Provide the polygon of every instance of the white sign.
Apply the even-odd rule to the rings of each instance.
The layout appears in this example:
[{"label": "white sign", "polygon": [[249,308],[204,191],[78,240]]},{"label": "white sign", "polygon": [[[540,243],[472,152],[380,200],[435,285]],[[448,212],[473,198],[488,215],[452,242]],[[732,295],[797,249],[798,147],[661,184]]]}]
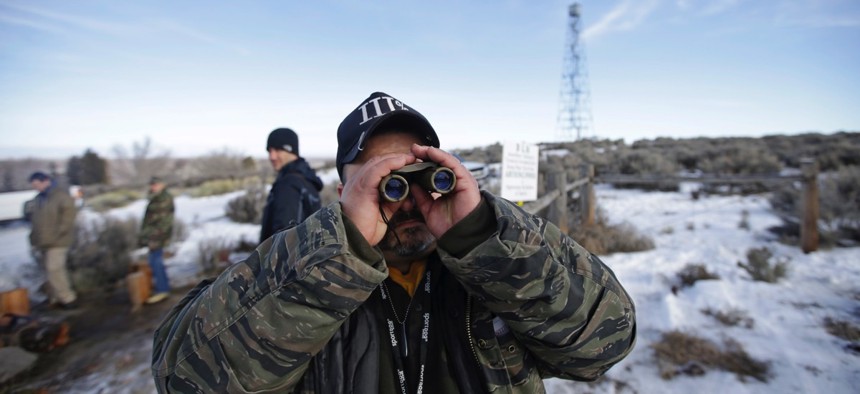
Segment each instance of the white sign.
[{"label": "white sign", "polygon": [[539,149],[537,145],[521,142],[506,142],[503,147],[502,158],[501,197],[511,201],[532,201],[537,199]]}]

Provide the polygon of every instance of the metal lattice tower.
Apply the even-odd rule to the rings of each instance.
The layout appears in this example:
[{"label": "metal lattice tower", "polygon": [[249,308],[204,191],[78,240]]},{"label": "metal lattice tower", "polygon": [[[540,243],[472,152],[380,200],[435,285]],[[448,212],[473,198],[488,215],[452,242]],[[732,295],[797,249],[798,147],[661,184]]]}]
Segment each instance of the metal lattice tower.
[{"label": "metal lattice tower", "polygon": [[562,83],[559,100],[559,109],[557,121],[557,130],[559,138],[566,141],[584,138],[593,137],[593,120],[590,105],[590,94],[588,86],[584,47],[580,41],[580,6],[577,2],[569,6],[569,14],[567,35],[562,73]]}]

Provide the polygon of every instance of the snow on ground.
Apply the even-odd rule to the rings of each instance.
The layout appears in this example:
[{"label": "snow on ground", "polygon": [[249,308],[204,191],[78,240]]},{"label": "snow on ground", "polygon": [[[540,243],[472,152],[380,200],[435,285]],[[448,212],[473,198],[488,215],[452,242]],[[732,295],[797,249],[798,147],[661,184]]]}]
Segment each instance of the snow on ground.
[{"label": "snow on ground", "polygon": [[[694,202],[687,193],[650,193],[602,187],[597,192],[599,204],[607,212],[611,222],[627,221],[655,240],[656,248],[650,251],[602,256],[634,299],[637,313],[638,337],[634,352],[606,374],[610,380],[624,382],[626,389],[617,389],[611,381],[600,386],[597,392],[679,393],[853,393],[860,385],[860,355],[845,352],[846,342],[827,333],[822,322],[828,317],[860,324],[857,313],[860,309],[860,248],[848,248],[805,254],[798,248],[777,243],[765,229],[779,223],[764,197],[706,197]],[[766,384],[747,377],[745,383],[729,372],[708,371],[700,377],[678,377],[669,381],[661,380],[651,345],[659,341],[663,332],[677,330],[720,343],[729,338],[735,340],[755,359],[770,363],[772,376]],[[776,258],[790,259],[788,277],[776,284],[753,281],[736,263],[746,261],[747,249],[768,247]],[[721,279],[697,282],[673,295],[670,288],[676,275],[686,264],[702,264]],[[723,311],[740,310],[753,320],[753,328],[727,327],[701,312],[705,308]],[[550,379],[548,388],[555,393],[577,393],[577,384]],[[748,213],[749,230],[740,227],[744,210]]]},{"label": "snow on ground", "polygon": [[[860,384],[860,356],[845,351],[846,342],[827,333],[822,322],[828,317],[860,324],[860,248],[843,248],[804,254],[796,247],[779,244],[765,229],[780,222],[770,211],[766,198],[761,196],[706,196],[694,202],[688,192],[647,192],[598,187],[597,192],[599,204],[613,223],[627,222],[655,240],[656,248],[650,251],[600,256],[612,268],[636,303],[638,327],[636,347],[628,357],[608,372],[606,381],[595,386],[554,379],[546,380],[549,393],[606,392],[669,393],[855,393]],[[651,346],[671,329],[710,339],[719,344],[729,338],[738,342],[753,358],[770,363],[771,375],[767,383],[748,378],[744,382],[731,373],[709,370],[701,377],[680,376],[668,381],[661,379]],[[196,259],[199,243],[215,240],[227,243],[258,239],[258,226],[232,223],[224,217],[224,204],[238,193],[194,199],[183,196],[176,197],[177,216],[188,225],[190,237],[179,246],[175,256],[167,261],[171,281],[186,283],[196,282],[199,269]],[[22,268],[31,265],[26,238],[29,228],[19,225],[0,229],[0,268],[5,272],[0,282],[1,289],[26,280],[18,273],[30,271]],[[736,263],[746,261],[747,249],[769,247],[775,257],[789,260],[789,276],[776,284],[753,281]],[[721,279],[700,281],[673,294],[671,287],[677,273],[687,264],[702,264]],[[706,308],[722,311],[741,310],[754,321],[751,328],[740,325],[728,328],[700,311]],[[116,217],[142,217],[146,201],[139,201],[127,207],[110,211]],[[116,392],[140,392],[140,387],[152,387],[143,373],[142,382],[110,388]],[[114,371],[100,371],[86,379],[95,382],[117,382]],[[141,346],[149,346],[150,338],[141,338]],[[748,229],[739,225],[745,216]]]}]

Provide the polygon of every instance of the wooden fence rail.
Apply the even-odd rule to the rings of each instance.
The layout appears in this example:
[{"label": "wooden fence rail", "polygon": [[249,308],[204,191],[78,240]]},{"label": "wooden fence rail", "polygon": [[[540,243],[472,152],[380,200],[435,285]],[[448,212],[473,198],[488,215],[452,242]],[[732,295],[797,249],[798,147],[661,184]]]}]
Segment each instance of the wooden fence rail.
[{"label": "wooden fence rail", "polygon": [[576,189],[583,188],[581,195],[582,217],[581,223],[586,226],[594,225],[597,202],[593,187],[595,183],[624,184],[643,184],[693,182],[707,184],[768,184],[792,182],[803,182],[802,194],[803,214],[801,222],[801,247],[804,253],[809,253],[817,250],[819,243],[818,224],[819,216],[818,165],[813,159],[801,159],[801,175],[778,176],[774,175],[739,175],[729,176],[704,174],[699,176],[648,176],[608,175],[594,177],[594,165],[583,165],[579,179],[567,184],[565,171],[559,170],[547,174],[547,193],[538,199],[523,205],[525,210],[534,214],[547,209],[546,218],[552,222],[557,224],[562,231],[568,232],[567,194]]}]

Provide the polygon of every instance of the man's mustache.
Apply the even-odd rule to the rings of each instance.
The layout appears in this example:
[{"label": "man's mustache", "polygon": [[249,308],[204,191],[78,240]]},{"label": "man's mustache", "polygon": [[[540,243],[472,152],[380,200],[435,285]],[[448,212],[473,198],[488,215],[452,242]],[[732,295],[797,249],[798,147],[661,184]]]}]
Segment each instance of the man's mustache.
[{"label": "man's mustache", "polygon": [[413,220],[424,221],[423,217],[417,209],[407,212],[403,211],[398,211],[389,219],[388,223],[390,227],[395,227],[401,223],[406,221]]}]

